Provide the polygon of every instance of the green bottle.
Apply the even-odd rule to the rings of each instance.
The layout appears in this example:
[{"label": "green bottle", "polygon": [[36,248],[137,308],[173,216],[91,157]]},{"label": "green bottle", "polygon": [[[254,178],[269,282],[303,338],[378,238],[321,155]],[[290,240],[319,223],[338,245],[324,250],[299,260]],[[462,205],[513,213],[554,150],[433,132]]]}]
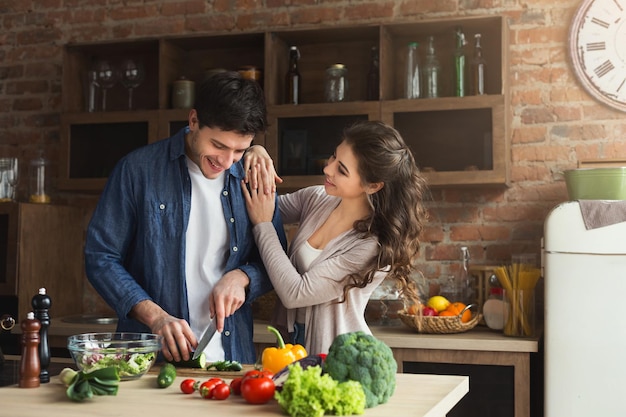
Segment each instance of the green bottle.
[{"label": "green bottle", "polygon": [[454,53],[454,95],[458,97],[464,97],[467,93],[467,61],[465,47],[466,43],[465,36],[461,28],[459,26],[455,31],[455,35],[456,47]]}]

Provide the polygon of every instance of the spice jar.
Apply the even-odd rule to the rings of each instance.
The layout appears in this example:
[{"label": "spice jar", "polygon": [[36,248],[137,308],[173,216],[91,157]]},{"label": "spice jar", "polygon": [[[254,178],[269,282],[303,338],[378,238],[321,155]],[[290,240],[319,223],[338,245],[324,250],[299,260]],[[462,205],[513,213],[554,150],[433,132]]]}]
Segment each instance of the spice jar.
[{"label": "spice jar", "polygon": [[335,64],[327,68],[325,78],[325,100],[328,102],[340,102],[348,100],[348,91],[347,68],[342,64]]}]

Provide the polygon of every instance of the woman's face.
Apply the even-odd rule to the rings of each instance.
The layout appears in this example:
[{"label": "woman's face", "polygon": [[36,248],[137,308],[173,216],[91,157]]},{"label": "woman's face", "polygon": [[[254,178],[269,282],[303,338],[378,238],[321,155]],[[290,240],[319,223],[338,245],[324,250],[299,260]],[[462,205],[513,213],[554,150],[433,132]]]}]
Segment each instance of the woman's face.
[{"label": "woman's face", "polygon": [[326,177],[324,183],[325,189],[328,194],[346,199],[365,197],[365,190],[362,184],[362,179],[358,172],[358,161],[352,150],[352,148],[343,141],[336,149],[335,153],[329,158],[328,163],[323,171]]}]

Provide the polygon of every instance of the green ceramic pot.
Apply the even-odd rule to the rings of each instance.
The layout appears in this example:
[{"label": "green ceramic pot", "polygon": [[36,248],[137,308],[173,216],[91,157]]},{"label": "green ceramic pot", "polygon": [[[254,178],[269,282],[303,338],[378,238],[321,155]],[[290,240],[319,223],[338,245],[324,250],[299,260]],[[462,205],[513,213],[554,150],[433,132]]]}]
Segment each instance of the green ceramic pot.
[{"label": "green ceramic pot", "polygon": [[612,168],[588,168],[568,170],[564,172],[569,198],[571,200],[626,200],[626,167],[616,167]]}]

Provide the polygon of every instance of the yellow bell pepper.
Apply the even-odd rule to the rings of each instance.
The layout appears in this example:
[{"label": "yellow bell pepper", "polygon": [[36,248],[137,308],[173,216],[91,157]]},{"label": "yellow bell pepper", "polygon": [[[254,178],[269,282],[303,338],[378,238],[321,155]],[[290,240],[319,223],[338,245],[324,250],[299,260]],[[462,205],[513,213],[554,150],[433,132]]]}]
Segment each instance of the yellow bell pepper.
[{"label": "yellow bell pepper", "polygon": [[268,326],[268,330],[276,336],[278,347],[269,347],[264,349],[262,355],[262,365],[263,369],[276,373],[288,365],[307,356],[306,349],[301,345],[285,344],[280,332],[275,328],[271,326]]}]

